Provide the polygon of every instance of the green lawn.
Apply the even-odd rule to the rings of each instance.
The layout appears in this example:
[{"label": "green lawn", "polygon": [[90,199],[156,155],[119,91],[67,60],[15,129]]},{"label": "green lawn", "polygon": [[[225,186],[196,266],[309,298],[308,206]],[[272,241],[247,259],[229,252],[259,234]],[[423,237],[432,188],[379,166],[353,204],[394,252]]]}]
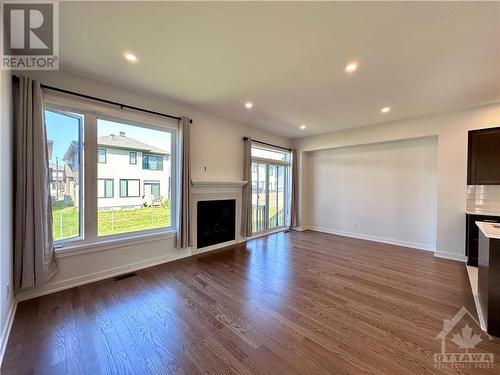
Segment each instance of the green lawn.
[{"label": "green lawn", "polygon": [[[157,228],[165,227],[170,225],[170,205],[168,201],[163,207],[146,207],[128,210],[114,210],[98,211],[98,236],[103,236]],[[54,240],[60,240],[79,236],[79,220],[76,207],[71,206],[65,207],[58,203],[53,206],[53,230]]]},{"label": "green lawn", "polygon": [[77,208],[73,206],[66,207],[60,203],[56,203],[53,207],[53,234],[54,240],[58,240],[75,237],[78,237],[79,233],[79,218],[77,212]]}]

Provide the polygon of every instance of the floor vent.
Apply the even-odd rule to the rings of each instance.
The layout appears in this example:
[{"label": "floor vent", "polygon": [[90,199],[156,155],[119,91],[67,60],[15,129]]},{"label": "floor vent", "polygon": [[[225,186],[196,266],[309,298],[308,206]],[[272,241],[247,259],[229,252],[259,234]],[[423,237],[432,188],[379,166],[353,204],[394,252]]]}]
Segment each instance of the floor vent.
[{"label": "floor vent", "polygon": [[113,278],[116,281],[118,281],[132,277],[137,276],[137,273],[135,272],[130,272],[132,273],[128,273],[117,276]]}]

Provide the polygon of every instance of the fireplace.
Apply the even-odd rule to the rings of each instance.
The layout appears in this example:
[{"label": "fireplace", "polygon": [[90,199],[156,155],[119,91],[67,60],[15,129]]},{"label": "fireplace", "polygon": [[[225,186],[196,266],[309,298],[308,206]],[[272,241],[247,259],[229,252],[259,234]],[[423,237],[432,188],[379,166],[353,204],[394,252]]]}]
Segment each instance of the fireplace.
[{"label": "fireplace", "polygon": [[226,242],[236,240],[235,228],[236,220],[236,199],[225,199],[223,200],[201,200],[197,202],[197,249]]}]

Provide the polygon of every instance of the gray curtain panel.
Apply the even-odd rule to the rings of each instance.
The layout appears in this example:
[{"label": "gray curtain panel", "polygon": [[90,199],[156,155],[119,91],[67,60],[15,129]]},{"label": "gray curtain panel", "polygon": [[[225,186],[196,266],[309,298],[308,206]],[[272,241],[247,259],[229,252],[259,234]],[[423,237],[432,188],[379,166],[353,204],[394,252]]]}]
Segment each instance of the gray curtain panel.
[{"label": "gray curtain panel", "polygon": [[19,290],[41,285],[50,279],[57,271],[52,233],[52,208],[49,190],[49,178],[47,141],[42,98],[42,90],[39,83],[25,77],[19,77],[19,82],[14,85],[14,151],[15,155],[14,178],[15,201],[14,206],[14,289]]},{"label": "gray curtain panel", "polygon": [[247,181],[247,184],[243,186],[242,193],[242,200],[241,223],[241,235],[244,237],[250,237],[252,234],[252,202],[251,191],[252,185],[251,162],[251,138],[248,137],[244,139],[243,158],[243,180]]},{"label": "gray curtain panel", "polygon": [[179,201],[180,205],[179,210],[179,215],[177,237],[177,248],[186,248],[191,246],[190,216],[191,214],[191,172],[190,149],[190,119],[186,117],[182,117],[179,125],[181,141],[180,185],[181,196]]},{"label": "gray curtain panel", "polygon": [[291,223],[291,227],[296,227],[298,224],[298,159],[296,149],[292,149],[292,164],[291,197],[290,217]]}]

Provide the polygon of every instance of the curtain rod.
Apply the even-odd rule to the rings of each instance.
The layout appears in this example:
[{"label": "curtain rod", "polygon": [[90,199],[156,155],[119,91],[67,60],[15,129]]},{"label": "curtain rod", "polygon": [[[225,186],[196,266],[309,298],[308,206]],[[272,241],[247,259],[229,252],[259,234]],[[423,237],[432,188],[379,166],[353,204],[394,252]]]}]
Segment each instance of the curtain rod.
[{"label": "curtain rod", "polygon": [[[159,112],[153,111],[138,107],[136,107],[113,101],[92,96],[71,91],[51,86],[43,84],[40,84],[41,88],[63,93],[88,99],[101,102],[112,105],[119,106],[121,109],[125,108],[138,111],[169,118],[181,121],[181,117],[171,115]],[[14,76],[12,77],[14,82],[18,81],[20,77]],[[192,123],[192,119],[190,119],[190,123]]]},{"label": "curtain rod", "polygon": [[[288,148],[280,146],[265,142],[252,139],[251,140],[251,141],[257,143],[266,145],[272,147],[283,149],[291,152],[293,150],[290,148]],[[243,137],[244,140],[248,140],[250,138],[246,137]]]}]

